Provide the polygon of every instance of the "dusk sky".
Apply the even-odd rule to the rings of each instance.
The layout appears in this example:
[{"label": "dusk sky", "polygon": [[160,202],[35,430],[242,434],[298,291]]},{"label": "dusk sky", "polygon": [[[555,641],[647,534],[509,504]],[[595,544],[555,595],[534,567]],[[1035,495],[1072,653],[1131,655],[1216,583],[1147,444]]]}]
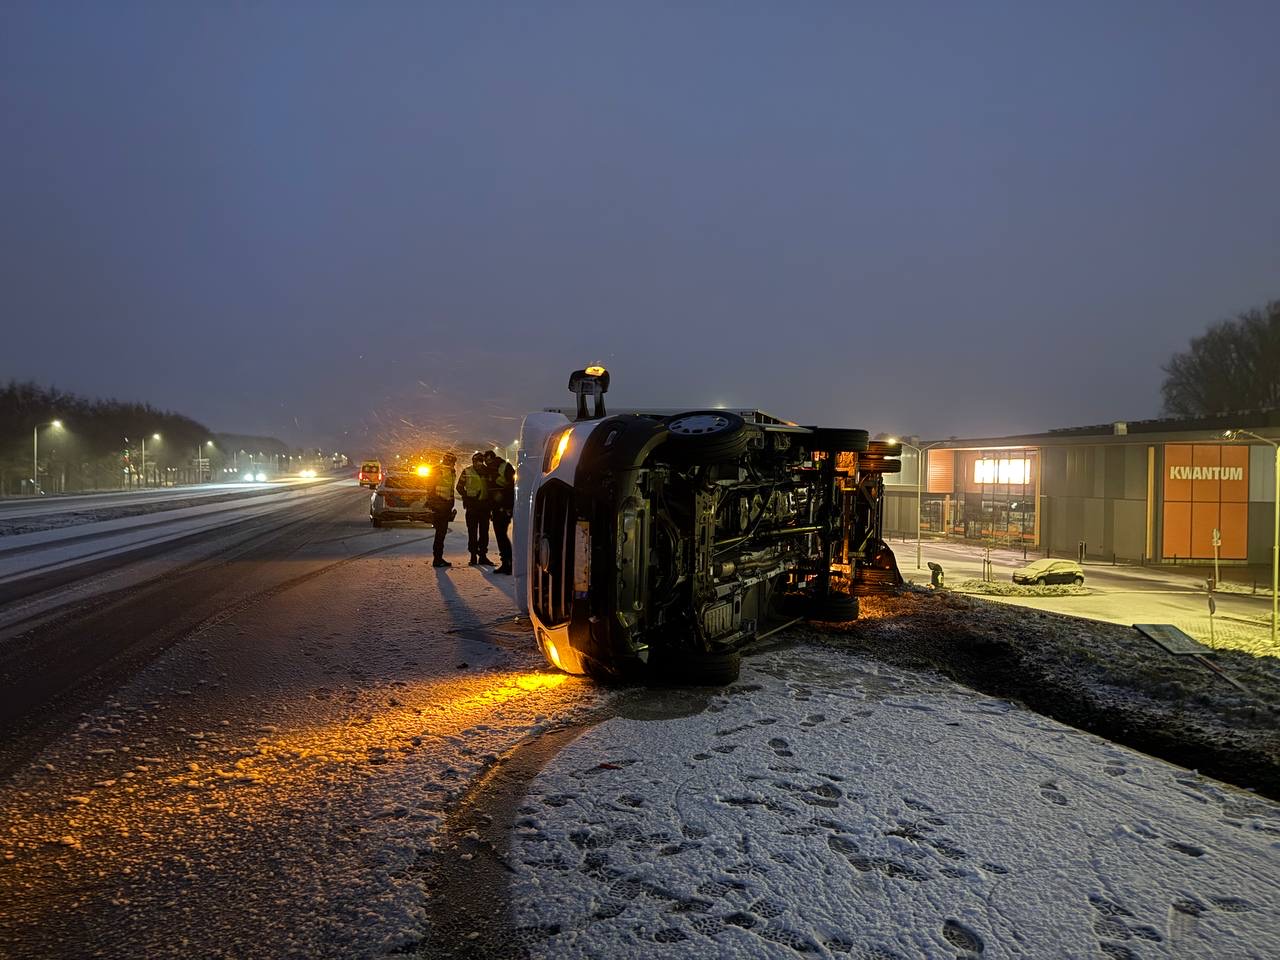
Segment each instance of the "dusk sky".
[{"label": "dusk sky", "polygon": [[1158,415],[1162,364],[1209,323],[1280,296],[1280,2],[937,3],[370,3],[6,2],[0,10],[0,375],[179,410],[219,430],[270,433],[292,443],[341,441],[356,456],[386,433],[439,430],[509,440],[524,410],[564,401],[571,368],[601,361],[612,371],[614,404],[757,406],[792,420],[929,436],[979,436]]}]

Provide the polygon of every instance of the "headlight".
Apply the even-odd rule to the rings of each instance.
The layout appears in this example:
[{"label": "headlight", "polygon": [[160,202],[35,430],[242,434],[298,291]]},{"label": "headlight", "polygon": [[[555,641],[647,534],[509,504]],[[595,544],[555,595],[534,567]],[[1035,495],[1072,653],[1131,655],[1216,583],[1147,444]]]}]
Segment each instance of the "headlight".
[{"label": "headlight", "polygon": [[243,480],[247,482],[253,482],[255,476],[251,473],[245,473],[243,476]]},{"label": "headlight", "polygon": [[257,482],[266,482],[267,478],[265,473],[261,472],[257,473],[255,478]]},{"label": "headlight", "polygon": [[548,448],[549,453],[544,466],[544,473],[549,473],[554,471],[560,463],[569,446],[571,437],[571,429],[565,429],[555,441],[553,446],[550,442]]},{"label": "headlight", "polygon": [[304,478],[314,478],[316,475],[316,471],[310,469],[301,471],[300,476]]}]

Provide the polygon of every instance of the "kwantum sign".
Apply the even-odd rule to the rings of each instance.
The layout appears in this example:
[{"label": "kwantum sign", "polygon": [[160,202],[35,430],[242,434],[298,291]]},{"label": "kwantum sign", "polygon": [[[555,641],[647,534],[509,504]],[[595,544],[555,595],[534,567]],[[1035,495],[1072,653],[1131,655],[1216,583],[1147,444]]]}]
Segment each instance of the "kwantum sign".
[{"label": "kwantum sign", "polygon": [[1205,466],[1171,465],[1169,469],[1169,480],[1176,480],[1241,481],[1245,479],[1244,468],[1237,466]]},{"label": "kwantum sign", "polygon": [[1165,559],[1211,559],[1215,556],[1214,532],[1220,532],[1219,556],[1223,559],[1245,559],[1247,552],[1249,497],[1248,481],[1249,450],[1242,445],[1198,444],[1165,444],[1163,448],[1164,468],[1161,553]]}]

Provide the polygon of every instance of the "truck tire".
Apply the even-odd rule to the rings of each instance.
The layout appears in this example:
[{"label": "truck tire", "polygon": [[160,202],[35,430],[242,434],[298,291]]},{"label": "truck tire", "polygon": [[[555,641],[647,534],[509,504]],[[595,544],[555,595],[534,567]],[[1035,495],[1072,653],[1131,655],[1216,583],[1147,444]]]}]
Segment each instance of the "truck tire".
[{"label": "truck tire", "polygon": [[865,453],[877,456],[899,457],[901,454],[901,445],[896,443],[890,443],[886,441],[873,440],[868,443]]},{"label": "truck tire", "polygon": [[859,454],[857,463],[859,471],[868,472],[874,472],[884,474],[896,474],[901,472],[902,466],[901,461],[896,459],[886,459],[882,457]]},{"label": "truck tire", "polygon": [[857,619],[859,615],[859,605],[857,597],[840,594],[833,594],[826,597],[814,600],[807,614],[808,619],[824,622],[844,622]]},{"label": "truck tire", "polygon": [[657,452],[659,456],[681,464],[694,465],[716,463],[736,459],[746,451],[750,435],[744,420],[738,415],[720,410],[702,410],[682,413],[666,419],[668,436]]},{"label": "truck tire", "polygon": [[651,654],[650,665],[654,684],[669,686],[724,686],[735,682],[740,675],[741,655],[736,651],[719,651],[711,652],[682,649],[669,649]]},{"label": "truck tire", "polygon": [[811,427],[812,434],[801,438],[801,444],[807,449],[833,453],[842,452],[863,452],[867,450],[869,441],[869,434],[866,430],[851,428],[839,428]]}]

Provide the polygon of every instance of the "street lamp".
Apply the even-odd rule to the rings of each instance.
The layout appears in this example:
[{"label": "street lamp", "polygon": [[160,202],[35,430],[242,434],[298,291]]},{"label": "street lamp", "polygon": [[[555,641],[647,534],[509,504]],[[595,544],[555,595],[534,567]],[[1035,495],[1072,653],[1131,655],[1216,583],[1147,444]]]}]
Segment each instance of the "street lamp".
[{"label": "street lamp", "polygon": [[[203,483],[204,469],[201,445],[198,444],[196,448],[196,456],[195,460],[196,472],[196,484]],[[207,440],[203,446],[211,450],[215,447],[212,440]],[[210,482],[212,482],[212,461],[210,456],[209,460],[210,478]]]},{"label": "street lamp", "polygon": [[916,524],[917,530],[916,559],[916,569],[921,569],[921,502],[922,476],[924,467],[923,452],[928,449],[945,441],[935,441],[921,446],[917,446],[891,437],[888,443],[895,443],[902,447],[906,447],[913,450],[917,453],[916,487]]},{"label": "street lamp", "polygon": [[[147,484],[146,465],[146,453],[145,442],[146,438],[144,435],[141,440],[141,466],[142,484],[145,488]],[[153,433],[152,436],[153,441],[158,441],[162,438],[159,433]]]},{"label": "street lamp", "polygon": [[51,427],[55,429],[61,429],[63,425],[60,419],[55,419],[48,422],[38,424],[33,427],[33,496],[39,495],[38,470],[38,436],[39,430],[43,427]]},{"label": "street lamp", "polygon": [[1280,612],[1280,443],[1247,430],[1236,429],[1224,431],[1223,439],[1234,440],[1242,436],[1250,437],[1272,446],[1275,451],[1275,467],[1274,471],[1275,491],[1273,502],[1274,531],[1273,536],[1273,559],[1271,637],[1273,652],[1280,653],[1280,633],[1278,633],[1278,612]]}]

